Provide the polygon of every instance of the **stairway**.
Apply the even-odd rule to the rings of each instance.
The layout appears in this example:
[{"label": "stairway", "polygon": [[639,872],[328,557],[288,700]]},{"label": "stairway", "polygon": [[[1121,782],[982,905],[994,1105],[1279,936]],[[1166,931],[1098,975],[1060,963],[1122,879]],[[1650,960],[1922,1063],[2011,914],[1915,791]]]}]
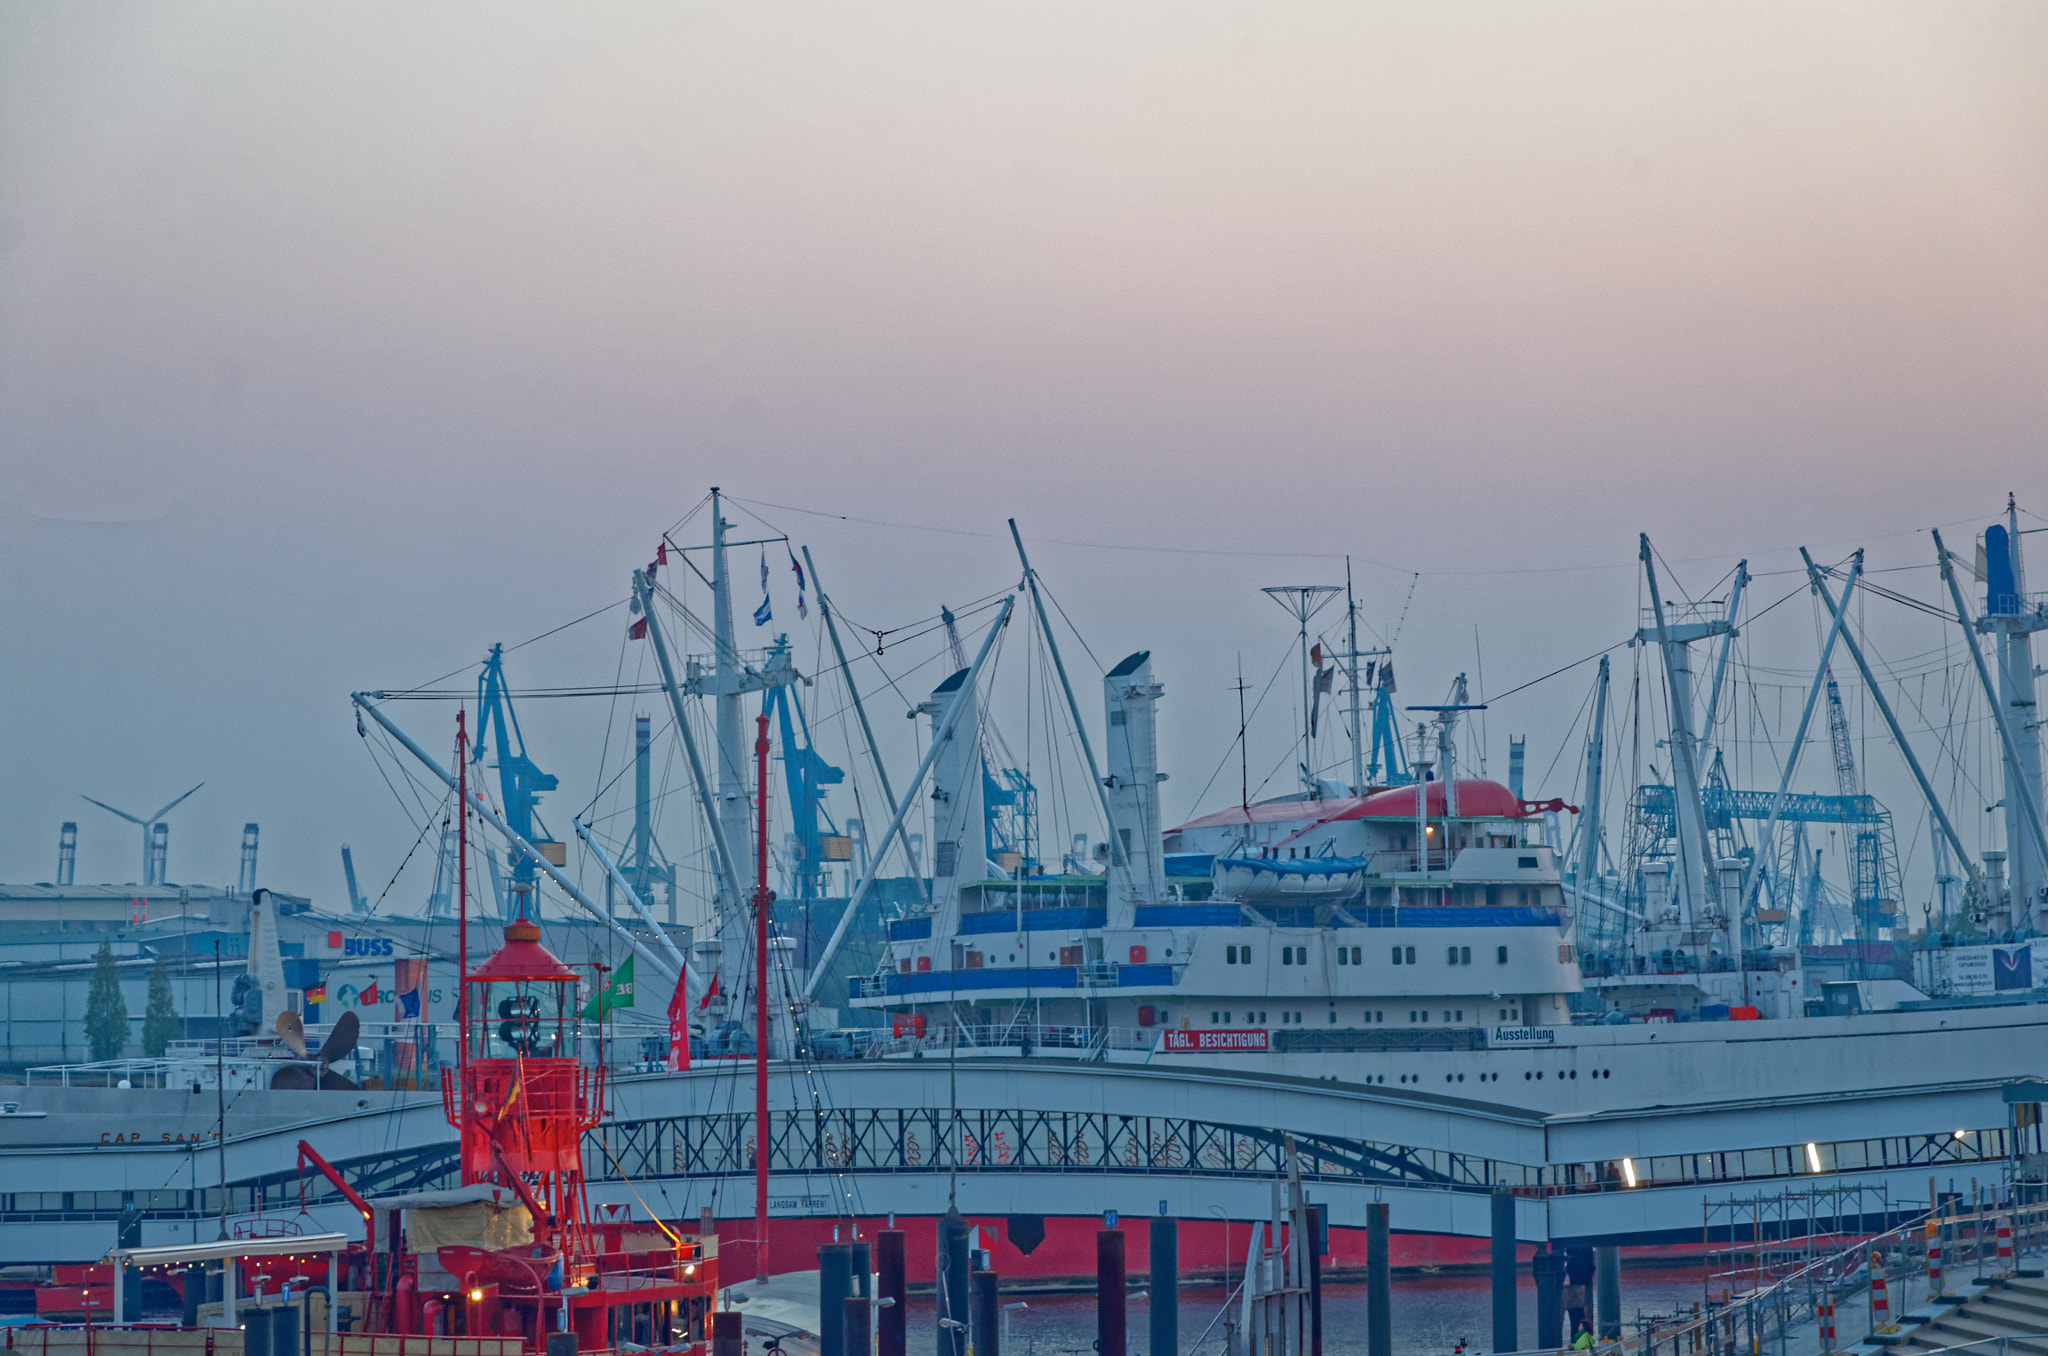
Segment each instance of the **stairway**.
[{"label": "stairway", "polygon": [[2048,1356],[2048,1317],[2048,1279],[2016,1278],[2000,1281],[1888,1345],[1887,1351],[1907,1356],[1975,1343],[1986,1344],[1974,1350],[1984,1356],[1994,1356],[1998,1349],[1993,1339],[2006,1338],[2005,1350],[2022,1356]]}]

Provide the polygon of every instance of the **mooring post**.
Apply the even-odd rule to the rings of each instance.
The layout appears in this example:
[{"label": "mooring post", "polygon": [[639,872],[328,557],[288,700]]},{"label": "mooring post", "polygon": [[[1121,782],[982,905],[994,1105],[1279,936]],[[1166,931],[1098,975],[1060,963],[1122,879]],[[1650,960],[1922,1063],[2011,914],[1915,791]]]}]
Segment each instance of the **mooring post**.
[{"label": "mooring post", "polygon": [[1328,1236],[1326,1206],[1310,1202],[1305,1208],[1309,1234],[1306,1251],[1306,1284],[1309,1306],[1309,1356],[1323,1356],[1321,1273],[1323,1255],[1327,1252]]},{"label": "mooring post", "polygon": [[1390,1310],[1390,1248],[1389,1205],[1383,1202],[1367,1204],[1367,1356],[1392,1356]]},{"label": "mooring post", "polygon": [[1149,1251],[1150,1273],[1149,1348],[1150,1356],[1178,1356],[1178,1220],[1162,1215],[1150,1220]]},{"label": "mooring post", "polygon": [[1618,1247],[1610,1245],[1596,1248],[1596,1329],[1600,1340],[1614,1340],[1622,1337],[1620,1280]]},{"label": "mooring post", "polygon": [[1097,1252],[1098,1356],[1127,1356],[1126,1267],[1124,1235],[1121,1230],[1105,1228],[1097,1231]]},{"label": "mooring post", "polygon": [[841,1349],[845,1356],[872,1356],[872,1302],[866,1295],[849,1295],[842,1300]]},{"label": "mooring post", "polygon": [[906,1356],[907,1340],[905,1234],[902,1230],[888,1229],[878,1233],[875,1238],[877,1303],[881,1307],[876,1319],[876,1356]]},{"label": "mooring post", "polygon": [[977,1269],[971,1272],[971,1299],[970,1340],[973,1356],[1000,1356],[1000,1278],[993,1270]]},{"label": "mooring post", "polygon": [[716,1311],[712,1316],[712,1356],[743,1356],[744,1338],[742,1313],[736,1310]]},{"label": "mooring post", "polygon": [[1556,1349],[1564,1347],[1562,1295],[1565,1269],[1565,1256],[1554,1248],[1545,1248],[1532,1259],[1536,1293],[1536,1326],[1534,1342],[1538,1349]]},{"label": "mooring post", "polygon": [[937,1251],[935,1308],[938,1356],[966,1356],[969,1314],[969,1226],[956,1207],[951,1207],[939,1222]]},{"label": "mooring post", "polygon": [[1516,1198],[1506,1189],[1496,1189],[1491,1195],[1491,1241],[1492,1349],[1497,1352],[1512,1352],[1520,1349],[1516,1307],[1517,1253]]},{"label": "mooring post", "polygon": [[843,1356],[841,1326],[829,1321],[831,1316],[841,1311],[844,1300],[854,1293],[850,1272],[851,1250],[848,1244],[834,1242],[822,1244],[817,1247],[820,1327],[818,1342],[819,1356]]}]

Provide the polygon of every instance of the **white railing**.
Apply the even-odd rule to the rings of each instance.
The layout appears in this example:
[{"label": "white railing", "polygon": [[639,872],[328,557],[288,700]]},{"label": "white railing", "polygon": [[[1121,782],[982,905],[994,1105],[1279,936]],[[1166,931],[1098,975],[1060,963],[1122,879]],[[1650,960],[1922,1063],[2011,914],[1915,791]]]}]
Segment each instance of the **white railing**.
[{"label": "white railing", "polygon": [[1106,1051],[1148,1052],[1158,1044],[1158,1029],[1020,1024],[964,1025],[948,1030],[929,1031],[925,1035],[885,1036],[869,1045],[864,1054],[869,1058],[953,1052],[983,1054],[1024,1052],[1057,1056],[1087,1057]]}]

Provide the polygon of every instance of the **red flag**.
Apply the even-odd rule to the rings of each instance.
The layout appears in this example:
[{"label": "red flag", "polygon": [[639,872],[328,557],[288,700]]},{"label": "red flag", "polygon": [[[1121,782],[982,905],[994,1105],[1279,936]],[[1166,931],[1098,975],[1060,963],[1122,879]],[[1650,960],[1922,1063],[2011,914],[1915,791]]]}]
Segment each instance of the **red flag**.
[{"label": "red flag", "polygon": [[688,1019],[687,970],[678,980],[668,1006],[669,1036],[669,1050],[668,1067],[670,1071],[686,1071],[691,1067]]},{"label": "red flag", "polygon": [[632,623],[629,629],[629,638],[635,640],[641,640],[646,638],[648,626],[646,618],[642,617]]},{"label": "red flag", "polygon": [[698,1006],[700,1010],[707,1009],[713,999],[722,993],[722,981],[720,976],[714,974],[704,996],[699,1002]]},{"label": "red flag", "polygon": [[368,1006],[378,1002],[376,982],[374,980],[358,993],[358,1006]]},{"label": "red flag", "polygon": [[667,561],[667,544],[665,539],[658,543],[656,558],[657,565],[666,565]]},{"label": "red flag", "polygon": [[1313,666],[1319,669],[1322,664],[1322,648],[1319,641],[1311,648],[1311,661]]}]

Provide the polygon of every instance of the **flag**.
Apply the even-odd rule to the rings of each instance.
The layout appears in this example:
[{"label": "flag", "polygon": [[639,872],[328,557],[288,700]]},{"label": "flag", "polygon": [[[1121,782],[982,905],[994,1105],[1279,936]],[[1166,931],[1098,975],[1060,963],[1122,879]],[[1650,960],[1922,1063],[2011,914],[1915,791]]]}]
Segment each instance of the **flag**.
[{"label": "flag", "polygon": [[684,974],[680,976],[668,1005],[669,1041],[668,1070],[673,1071],[686,1071],[691,1067],[688,1022],[689,996],[688,992],[689,976],[686,966]]},{"label": "flag", "polygon": [[1323,658],[1322,646],[1318,641],[1312,648],[1310,654],[1312,665],[1319,670],[1322,666]]},{"label": "flag", "polygon": [[800,620],[807,619],[807,607],[805,597],[805,579],[801,565],[792,551],[789,555],[791,567],[796,576],[798,589],[798,597],[797,606]]},{"label": "flag", "polygon": [[378,1001],[376,984],[373,979],[357,996],[357,1006],[364,1007],[374,1005]]},{"label": "flag", "polygon": [[634,1006],[633,957],[629,956],[613,975],[608,985],[588,1001],[581,1014],[584,1020],[598,1020],[615,1008]]},{"label": "flag", "polygon": [[1324,694],[1332,692],[1336,667],[1332,664],[1329,668],[1318,668],[1313,685],[1313,697],[1310,724],[1311,738],[1316,733],[1321,699]]},{"label": "flag", "polygon": [[722,984],[721,977],[714,974],[697,1004],[699,1011],[708,1008],[713,998],[718,997],[722,992]]},{"label": "flag", "polygon": [[395,964],[394,997],[397,1006],[396,1021],[419,1021],[421,1014],[421,997],[424,986],[427,961],[423,958],[398,959]]},{"label": "flag", "polygon": [[763,600],[752,616],[756,627],[768,624],[772,619],[770,600],[765,594]]},{"label": "flag", "polygon": [[665,539],[658,543],[655,564],[664,566],[667,562],[667,543]]},{"label": "flag", "polygon": [[629,638],[635,640],[642,640],[646,638],[648,627],[647,619],[643,617],[632,623],[629,629]]},{"label": "flag", "polygon": [[304,1001],[308,1003],[320,1003],[325,1001],[326,995],[326,989],[324,981],[309,987],[303,991]]}]

